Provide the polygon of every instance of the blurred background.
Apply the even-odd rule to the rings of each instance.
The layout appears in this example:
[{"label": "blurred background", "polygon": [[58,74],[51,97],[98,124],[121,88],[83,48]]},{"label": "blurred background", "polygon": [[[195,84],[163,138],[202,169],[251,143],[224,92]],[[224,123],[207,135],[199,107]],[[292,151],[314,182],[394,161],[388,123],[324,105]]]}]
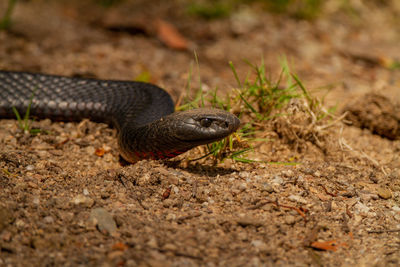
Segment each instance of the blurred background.
[{"label": "blurred background", "polygon": [[[1,27],[0,36],[0,69],[34,71],[75,76],[151,81],[163,86],[176,97],[184,88],[190,74],[197,79],[201,76],[203,88],[231,88],[237,85],[228,62],[233,63],[240,78],[244,79],[249,71],[249,64],[258,65],[264,62],[268,73],[277,78],[282,67],[282,58],[286,58],[297,74],[310,86],[336,88],[334,98],[369,90],[379,90],[398,85],[399,52],[398,45],[400,38],[400,2],[393,0],[239,0],[200,1],[180,0],[163,1],[155,0],[88,0],[84,1],[18,0],[1,0],[0,5]],[[195,64],[195,53],[198,59]]]}]

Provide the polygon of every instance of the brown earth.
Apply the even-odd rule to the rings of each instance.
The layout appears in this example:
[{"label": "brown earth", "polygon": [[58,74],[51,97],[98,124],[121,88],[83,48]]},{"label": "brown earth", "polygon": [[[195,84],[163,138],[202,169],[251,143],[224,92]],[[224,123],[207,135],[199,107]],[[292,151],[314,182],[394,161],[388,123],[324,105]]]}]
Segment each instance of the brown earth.
[{"label": "brown earth", "polygon": [[[183,91],[192,67],[194,84],[201,77],[203,89],[210,90],[218,86],[221,92],[228,92],[237,85],[228,63],[233,61],[240,77],[244,78],[250,69],[243,59],[258,65],[262,58],[272,76],[277,78],[280,72],[279,55],[285,55],[293,64],[294,70],[308,88],[330,88],[325,103],[328,108],[337,105],[337,117],[343,109],[349,112],[349,117],[333,122],[323,136],[301,134],[307,125],[303,115],[265,126],[274,129],[272,139],[257,146],[252,157],[283,164],[254,163],[244,164],[227,160],[216,165],[209,159],[193,162],[187,159],[199,157],[202,149],[195,149],[169,162],[142,161],[134,165],[122,167],[119,163],[115,132],[105,125],[84,121],[80,123],[63,123],[46,120],[32,123],[43,131],[36,137],[22,133],[15,120],[0,120],[0,266],[190,266],[195,265],[264,266],[400,266],[400,148],[399,133],[400,71],[390,67],[399,58],[399,8],[393,0],[393,6],[370,6],[362,1],[353,1],[355,9],[348,13],[339,10],[337,1],[328,1],[324,15],[311,22],[263,12],[259,5],[243,6],[226,18],[208,21],[186,14],[184,1],[120,1],[119,5],[106,8],[88,1],[79,4],[72,1],[19,1],[14,14],[12,29],[0,33],[0,69],[32,71],[54,74],[129,80],[149,72],[152,82],[162,86],[177,100]],[[157,23],[170,24],[182,34],[183,40],[169,42],[158,31]],[[200,74],[195,63],[193,49],[198,54]],[[398,133],[389,139],[372,133],[368,129],[382,135]],[[104,149],[103,157],[95,153],[97,149]],[[4,10],[6,1],[1,1],[0,10]],[[323,95],[327,90],[319,90],[317,94]]]}]

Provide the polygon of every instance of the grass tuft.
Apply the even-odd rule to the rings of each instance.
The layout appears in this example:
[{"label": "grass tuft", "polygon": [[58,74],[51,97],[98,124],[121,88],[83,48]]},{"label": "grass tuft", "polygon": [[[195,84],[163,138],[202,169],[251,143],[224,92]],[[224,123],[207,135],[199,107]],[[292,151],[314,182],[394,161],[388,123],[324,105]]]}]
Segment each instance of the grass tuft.
[{"label": "grass tuft", "polygon": [[41,131],[41,129],[35,129],[31,127],[32,120],[31,122],[30,117],[30,113],[31,107],[36,89],[32,92],[32,94],[30,98],[28,106],[26,110],[23,119],[17,109],[14,107],[12,107],[14,113],[17,119],[19,128],[26,134],[35,135],[40,133]]},{"label": "grass tuft", "polygon": [[[218,95],[218,88],[205,93],[201,84],[193,99],[186,98],[184,104],[176,108],[178,110],[201,107],[206,105],[226,110],[238,116],[242,122],[242,126],[238,132],[220,141],[208,145],[205,154],[202,158],[210,156],[217,162],[221,162],[228,158],[241,162],[249,163],[256,161],[248,157],[249,153],[254,151],[254,147],[261,143],[274,142],[271,138],[267,138],[265,132],[272,131],[276,135],[290,143],[312,142],[321,147],[321,141],[324,137],[323,129],[329,128],[323,126],[326,120],[334,118],[334,109],[324,109],[323,101],[313,96],[301,81],[299,77],[291,72],[287,61],[284,57],[280,60],[281,70],[278,78],[275,82],[267,72],[263,60],[259,66],[246,62],[250,66],[251,71],[244,80],[240,80],[238,73],[232,62],[228,62],[238,86],[237,88],[232,89],[231,93],[222,98]],[[192,75],[190,70],[187,90],[189,94]],[[198,67],[198,60],[196,55],[196,62]],[[291,161],[290,165],[297,164]]]},{"label": "grass tuft", "polygon": [[233,7],[234,6],[232,1],[224,1],[219,0],[215,1],[193,1],[188,4],[186,9],[188,14],[203,18],[208,20],[220,18],[228,16],[232,11]]}]

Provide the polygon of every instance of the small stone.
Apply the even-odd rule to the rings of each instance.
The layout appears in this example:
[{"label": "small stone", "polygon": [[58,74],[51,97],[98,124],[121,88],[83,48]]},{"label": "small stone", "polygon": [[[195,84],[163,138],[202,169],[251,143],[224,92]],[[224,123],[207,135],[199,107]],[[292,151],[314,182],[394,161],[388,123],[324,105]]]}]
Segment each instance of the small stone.
[{"label": "small stone", "polygon": [[393,180],[399,180],[400,178],[400,169],[396,169],[394,170],[389,174],[389,178]]},{"label": "small stone", "polygon": [[92,155],[95,154],[96,150],[93,146],[90,146],[86,147],[86,152],[88,155]]},{"label": "small stone", "polygon": [[163,248],[164,250],[171,251],[175,251],[179,250],[177,248],[177,246],[175,246],[175,245],[171,243],[168,243],[164,245]]},{"label": "small stone", "polygon": [[90,216],[91,221],[98,227],[99,231],[103,233],[104,234],[108,234],[113,235],[117,230],[117,226],[112,216],[108,211],[103,208],[96,208],[91,211]]},{"label": "small stone", "polygon": [[35,169],[36,168],[32,165],[27,165],[26,168],[27,171],[31,171]]},{"label": "small stone", "polygon": [[165,199],[163,202],[163,206],[164,208],[168,208],[173,206],[174,202],[172,199]]},{"label": "small stone", "polygon": [[29,187],[37,189],[38,187],[38,185],[33,182],[29,181],[28,183],[27,181],[27,184]]},{"label": "small stone", "polygon": [[268,247],[266,243],[261,240],[253,240],[252,242],[251,240],[251,245],[255,247],[257,249],[261,251],[267,250]]},{"label": "small stone", "polygon": [[287,177],[288,178],[293,177],[294,176],[294,172],[291,170],[285,170],[287,171],[282,171],[283,176]]},{"label": "small stone", "polygon": [[317,178],[321,177],[321,172],[319,171],[315,171],[313,175],[316,177],[319,177]]},{"label": "small stone", "polygon": [[241,183],[240,185],[239,183],[238,189],[242,192],[246,190],[247,188],[247,184],[245,183]]},{"label": "small stone", "polygon": [[383,187],[378,187],[377,192],[377,193],[381,198],[386,200],[392,198],[392,193],[389,188]]},{"label": "small stone", "polygon": [[178,194],[179,192],[179,188],[176,186],[172,186],[172,192],[173,190],[174,194]]},{"label": "small stone", "polygon": [[32,204],[39,205],[40,203],[40,199],[38,197],[34,197],[32,202],[34,203]]},{"label": "small stone", "polygon": [[258,219],[248,215],[244,214],[240,214],[239,218],[236,220],[237,224],[243,227],[252,226],[256,227],[260,227],[260,226],[264,225],[264,221]]},{"label": "small stone", "polygon": [[147,245],[151,248],[157,248],[158,246],[158,245],[157,241],[155,237],[151,237],[147,243]]},{"label": "small stone", "polygon": [[280,185],[285,181],[278,175],[277,175],[273,177],[275,178],[271,181],[272,183],[272,184],[276,185]]},{"label": "small stone", "polygon": [[296,221],[296,217],[292,215],[287,215],[285,218],[285,223],[289,225],[294,225]]},{"label": "small stone", "polygon": [[54,223],[54,221],[53,217],[49,216],[47,216],[43,218],[43,221],[48,224],[50,224]]},{"label": "small stone", "polygon": [[370,174],[369,178],[372,182],[377,183],[379,182],[379,179],[374,172]]},{"label": "small stone", "polygon": [[240,172],[239,175],[239,177],[245,179],[245,178],[249,178],[250,177],[250,173],[248,172],[242,171],[244,172]]},{"label": "small stone", "polygon": [[25,227],[25,222],[23,220],[19,219],[17,221],[16,219],[15,225],[17,228],[22,229]]},{"label": "small stone", "polygon": [[242,8],[236,12],[232,14],[231,19],[231,29],[234,34],[239,35],[248,33],[255,29],[259,24],[259,20],[255,12],[248,8]]},{"label": "small stone", "polygon": [[104,191],[102,191],[100,195],[102,199],[106,199],[110,197],[112,195],[108,192]]},{"label": "small stone", "polygon": [[337,169],[333,166],[328,166],[326,170],[330,172],[335,172],[336,170]]},{"label": "small stone", "polygon": [[10,242],[12,238],[12,236],[11,232],[5,231],[3,232],[2,232],[1,236],[0,236],[2,240],[6,242]]},{"label": "small stone", "polygon": [[273,193],[274,191],[273,187],[268,183],[263,183],[262,190],[263,191],[265,191],[269,193]]},{"label": "small stone", "polygon": [[340,195],[344,197],[351,198],[357,196],[357,192],[355,188],[352,186],[348,186],[346,191],[340,194]]},{"label": "small stone", "polygon": [[176,215],[172,213],[168,213],[170,214],[167,214],[166,219],[168,221],[172,221],[176,219]]},{"label": "small stone", "polygon": [[355,207],[355,213],[358,214],[367,214],[370,210],[370,208],[364,204],[360,202],[359,201],[356,205],[355,203],[354,209]]},{"label": "small stone", "polygon": [[80,194],[73,198],[71,202],[75,205],[82,205],[88,207],[92,207],[94,204],[94,200],[88,197],[81,194]]},{"label": "small stone", "polygon": [[248,239],[248,235],[246,231],[239,231],[241,232],[237,233],[237,238],[242,241],[247,241]]},{"label": "small stone", "polygon": [[287,198],[290,200],[294,202],[295,202],[303,204],[307,204],[307,201],[303,198],[301,196],[295,195],[291,195]]},{"label": "small stone", "polygon": [[392,207],[393,211],[398,212],[400,212],[400,207],[396,205]]},{"label": "small stone", "polygon": [[175,176],[171,175],[168,175],[167,177],[168,183],[174,185],[178,185],[179,183],[179,178]]},{"label": "small stone", "polygon": [[89,192],[87,188],[84,188],[83,191],[83,195],[88,196],[89,194]]}]

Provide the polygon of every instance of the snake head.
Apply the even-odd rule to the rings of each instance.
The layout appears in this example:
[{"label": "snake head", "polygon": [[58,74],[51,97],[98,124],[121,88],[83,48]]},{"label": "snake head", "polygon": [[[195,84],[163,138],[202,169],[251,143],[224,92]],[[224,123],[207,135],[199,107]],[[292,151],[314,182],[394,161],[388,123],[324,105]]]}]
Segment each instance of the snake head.
[{"label": "snake head", "polygon": [[119,143],[121,154],[126,160],[133,163],[139,160],[147,158],[157,159],[170,158],[174,157],[199,145],[211,143],[224,138],[237,130],[240,124],[240,120],[234,115],[226,111],[215,109],[203,109],[197,109],[173,113],[159,119],[143,126],[129,128],[131,125],[126,125],[127,128],[120,131]]},{"label": "snake head", "polygon": [[174,131],[175,138],[184,143],[194,146],[211,143],[224,138],[228,136],[237,130],[240,124],[240,120],[234,115],[225,111],[217,109],[212,109],[200,108],[171,114],[170,116],[173,116],[175,123],[175,133]]}]

